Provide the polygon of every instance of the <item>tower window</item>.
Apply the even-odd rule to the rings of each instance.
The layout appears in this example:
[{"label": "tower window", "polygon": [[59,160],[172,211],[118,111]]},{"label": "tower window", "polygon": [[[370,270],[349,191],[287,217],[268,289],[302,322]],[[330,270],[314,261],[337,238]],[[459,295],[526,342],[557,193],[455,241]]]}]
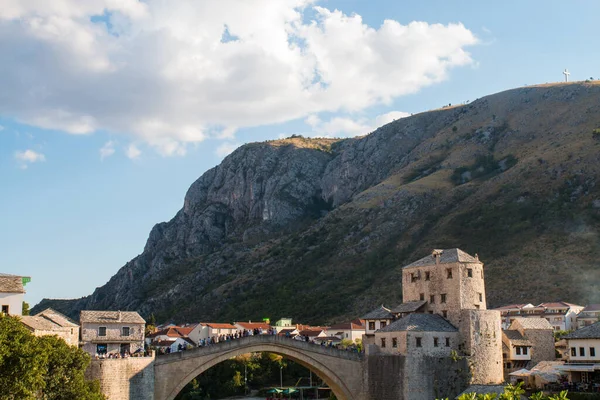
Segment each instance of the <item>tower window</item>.
[{"label": "tower window", "polygon": [[445,318],[447,318],[447,311],[445,310],[442,311],[442,316]]},{"label": "tower window", "polygon": [[416,347],[422,347],[422,339],[421,337],[417,337],[416,340]]},{"label": "tower window", "polygon": [[386,338],[381,338],[381,347],[384,348],[386,347]]},{"label": "tower window", "polygon": [[435,295],[430,295],[430,304],[434,304],[435,302]]},{"label": "tower window", "polygon": [[438,347],[439,343],[439,339],[436,337],[434,337],[434,347]]},{"label": "tower window", "polygon": [[424,293],[420,293],[420,300],[423,301],[425,297]]},{"label": "tower window", "polygon": [[471,268],[467,268],[467,276],[469,277],[473,277],[473,270]]},{"label": "tower window", "polygon": [[425,273],[425,280],[428,281],[430,280],[430,273],[431,272],[427,271]]},{"label": "tower window", "polygon": [[392,346],[393,348],[397,348],[397,338],[392,338]]},{"label": "tower window", "polygon": [[482,293],[478,293],[479,301],[480,302],[484,301],[483,300],[483,296]]},{"label": "tower window", "polygon": [[452,279],[452,269],[450,268],[448,268],[446,269],[447,273],[447,279]]},{"label": "tower window", "polygon": [[417,281],[417,275],[415,273],[411,273],[411,282],[413,282],[413,283]]},{"label": "tower window", "polygon": [[450,347],[450,338],[448,337],[445,338],[445,343],[446,347]]},{"label": "tower window", "polygon": [[441,294],[441,303],[446,303],[446,296],[447,298],[446,294]]}]

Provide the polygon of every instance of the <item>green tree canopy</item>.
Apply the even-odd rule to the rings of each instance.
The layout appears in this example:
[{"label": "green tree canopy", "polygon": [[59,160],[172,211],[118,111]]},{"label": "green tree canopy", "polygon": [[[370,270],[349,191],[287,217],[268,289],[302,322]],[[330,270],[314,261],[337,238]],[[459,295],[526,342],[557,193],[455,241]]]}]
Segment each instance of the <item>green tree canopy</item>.
[{"label": "green tree canopy", "polygon": [[37,337],[31,334],[20,322],[18,318],[7,316],[0,316],[0,392],[5,400],[22,399],[66,400],[71,399],[94,400],[101,400],[105,399],[101,392],[97,381],[85,381],[84,372],[90,362],[90,356],[78,348],[69,345],[63,340],[55,336],[47,336]]}]

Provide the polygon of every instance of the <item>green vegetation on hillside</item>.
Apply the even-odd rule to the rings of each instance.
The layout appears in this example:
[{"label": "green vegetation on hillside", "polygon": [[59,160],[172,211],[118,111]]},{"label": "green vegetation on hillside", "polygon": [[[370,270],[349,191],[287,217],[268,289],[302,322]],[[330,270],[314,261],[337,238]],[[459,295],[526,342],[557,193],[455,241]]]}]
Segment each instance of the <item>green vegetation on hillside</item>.
[{"label": "green vegetation on hillside", "polygon": [[55,336],[35,337],[19,322],[18,318],[0,315],[0,391],[3,399],[12,400],[42,399],[55,400],[102,400],[106,398],[101,394],[98,382],[86,381],[84,377],[85,370],[90,361],[90,357],[80,349],[68,345],[61,339]]}]

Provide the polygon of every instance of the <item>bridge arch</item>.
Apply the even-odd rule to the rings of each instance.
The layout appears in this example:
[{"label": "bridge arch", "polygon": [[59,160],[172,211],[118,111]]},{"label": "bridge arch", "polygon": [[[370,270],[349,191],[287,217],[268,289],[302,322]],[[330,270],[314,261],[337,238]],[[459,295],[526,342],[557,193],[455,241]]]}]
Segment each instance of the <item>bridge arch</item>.
[{"label": "bridge arch", "polygon": [[231,341],[207,347],[194,349],[157,357],[155,363],[155,400],[173,400],[182,389],[197,376],[214,366],[228,359],[245,353],[262,352],[270,352],[284,356],[315,372],[332,390],[339,400],[353,400],[362,398],[363,378],[363,365],[361,355],[341,350],[328,348],[283,337],[267,335],[258,335]]}]

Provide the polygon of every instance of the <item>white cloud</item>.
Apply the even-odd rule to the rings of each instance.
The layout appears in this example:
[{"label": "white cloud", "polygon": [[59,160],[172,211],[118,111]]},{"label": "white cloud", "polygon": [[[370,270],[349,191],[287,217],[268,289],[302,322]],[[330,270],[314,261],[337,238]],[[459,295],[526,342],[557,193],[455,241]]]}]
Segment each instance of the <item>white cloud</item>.
[{"label": "white cloud", "polygon": [[99,151],[101,160],[103,160],[108,157],[112,156],[115,152],[114,143],[113,141],[108,141]]},{"label": "white cloud", "polygon": [[404,118],[410,116],[410,113],[399,111],[392,111],[385,114],[380,115],[375,118],[375,123],[376,127],[379,127],[394,121],[398,119]]},{"label": "white cloud", "polygon": [[327,121],[323,121],[317,116],[313,114],[305,119],[305,123],[311,127],[312,131],[311,136],[324,137],[352,137],[365,135],[375,130],[379,127],[398,119],[411,115],[406,112],[396,111],[392,111],[385,114],[379,115],[372,120],[364,118],[354,119],[350,117],[334,117]]},{"label": "white cloud", "polygon": [[141,154],[141,150],[135,145],[134,144],[130,144],[126,150],[126,156],[131,159],[134,160],[139,158]]},{"label": "white cloud", "polygon": [[223,158],[230,154],[231,153],[239,147],[240,145],[239,143],[229,142],[225,142],[220,145],[217,148],[215,152],[218,157]]},{"label": "white cloud", "polygon": [[45,158],[44,154],[35,151],[30,149],[23,151],[19,151],[15,152],[15,158],[19,164],[20,168],[25,169],[27,168],[29,164],[39,162],[44,162]]},{"label": "white cloud", "polygon": [[3,131],[4,129],[4,128],[1,124],[0,126],[0,131]]},{"label": "white cloud", "polygon": [[[257,0],[250,2],[235,0],[146,0],[64,0],[42,1],[3,0],[0,9],[0,54],[30,54],[3,61],[0,65],[0,114],[42,128],[63,130],[73,134],[88,134],[100,129],[130,135],[139,143],[147,143],[164,156],[185,154],[186,145],[211,137],[232,140],[235,129],[283,122],[323,112],[355,112],[377,104],[387,104],[395,98],[447,79],[450,68],[474,64],[466,48],[477,43],[475,35],[461,24],[440,25],[414,21],[406,25],[388,19],[378,28],[367,26],[359,15],[350,15],[311,5],[314,0]],[[366,124],[360,120],[348,121],[341,118],[323,123],[324,134],[346,131],[357,132]],[[233,40],[221,41],[225,28]],[[314,21],[306,21],[309,12],[315,15]]]}]

